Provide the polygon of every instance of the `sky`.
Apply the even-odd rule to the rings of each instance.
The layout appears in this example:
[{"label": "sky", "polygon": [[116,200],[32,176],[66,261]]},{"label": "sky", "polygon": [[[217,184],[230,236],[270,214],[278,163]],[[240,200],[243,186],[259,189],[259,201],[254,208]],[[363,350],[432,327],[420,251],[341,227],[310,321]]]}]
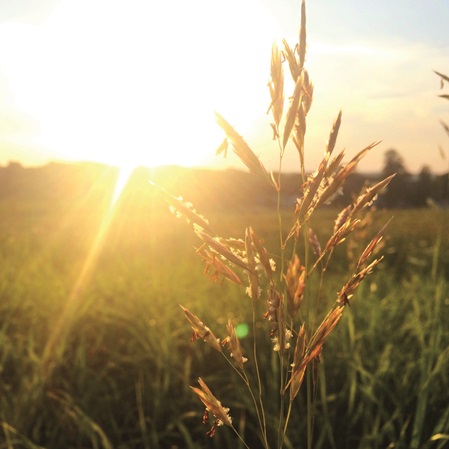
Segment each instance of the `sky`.
[{"label": "sky", "polygon": [[[172,164],[223,167],[243,167],[235,155],[229,154],[226,160],[214,154],[224,136],[214,121],[213,114],[216,110],[242,134],[268,169],[276,170],[278,166],[277,144],[271,140],[270,118],[266,113],[269,103],[267,84],[272,41],[284,38],[293,45],[297,40],[300,15],[300,0],[170,0],[157,2],[145,0],[0,0],[0,166],[14,160],[28,166],[63,160],[97,161],[123,166]],[[393,147],[401,154],[409,172],[417,172],[427,164],[435,174],[449,170],[449,139],[439,122],[449,119],[449,103],[437,95],[449,92],[440,88],[440,82],[433,69],[449,75],[449,2],[445,0],[308,0],[307,6],[307,46],[306,67],[315,86],[313,105],[308,117],[305,151],[308,169],[314,169],[322,158],[331,126],[339,111],[343,110],[343,119],[336,150],[346,149],[347,160],[373,141],[382,141],[360,164],[360,171],[381,171],[385,152]],[[299,170],[297,151],[289,146],[284,157],[284,171]]]}]

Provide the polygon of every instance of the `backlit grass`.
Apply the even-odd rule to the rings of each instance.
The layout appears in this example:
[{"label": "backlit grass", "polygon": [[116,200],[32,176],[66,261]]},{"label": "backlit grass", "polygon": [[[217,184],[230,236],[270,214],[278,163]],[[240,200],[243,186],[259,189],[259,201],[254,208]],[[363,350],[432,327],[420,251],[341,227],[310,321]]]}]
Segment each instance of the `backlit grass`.
[{"label": "backlit grass", "polygon": [[[234,442],[222,431],[211,441],[204,433],[197,402],[188,387],[198,375],[216,380],[236,412],[244,434],[250,434],[255,423],[241,397],[237,383],[208,346],[199,351],[190,344],[188,325],[180,318],[179,302],[194,309],[215,328],[224,329],[228,317],[238,324],[249,322],[247,299],[230,284],[219,285],[205,280],[201,263],[190,249],[195,243],[187,228],[156,203],[141,207],[141,214],[117,214],[90,276],[80,290],[67,328],[53,350],[51,375],[45,372],[43,359],[46,343],[66,303],[100,221],[86,208],[71,221],[65,220],[71,210],[55,211],[52,205],[39,205],[39,213],[32,213],[33,204],[0,204],[2,215],[9,217],[1,223],[0,340],[2,447],[83,448],[87,447],[164,448],[234,447]],[[391,253],[375,278],[362,287],[335,334],[327,343],[323,363],[326,376],[320,380],[317,428],[322,429],[315,439],[317,447],[385,447],[392,442],[398,447],[444,447],[449,426],[448,332],[449,298],[447,287],[447,231],[438,225],[448,219],[447,211],[396,211],[389,229]],[[222,211],[210,217],[225,227],[244,228],[248,217],[276,239],[276,227],[264,210],[247,217]],[[329,222],[334,215],[324,211],[318,215],[320,223]],[[260,342],[262,354],[270,364],[271,349]],[[293,424],[301,429],[302,399],[298,403],[298,421]],[[439,229],[443,232],[437,254],[435,247]],[[264,372],[262,382],[270,382],[272,373]],[[334,295],[340,281],[336,278],[330,293]],[[291,447],[303,444],[292,435]],[[406,226],[412,217],[414,226]]]}]

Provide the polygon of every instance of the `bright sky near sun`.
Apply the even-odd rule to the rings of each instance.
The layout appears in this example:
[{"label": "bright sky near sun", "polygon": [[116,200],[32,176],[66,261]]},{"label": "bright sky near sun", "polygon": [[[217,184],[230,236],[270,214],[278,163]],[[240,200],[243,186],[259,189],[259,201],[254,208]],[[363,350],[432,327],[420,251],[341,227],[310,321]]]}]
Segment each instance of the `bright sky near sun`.
[{"label": "bright sky near sun", "polygon": [[[181,165],[242,166],[231,153],[226,160],[213,156],[223,134],[214,121],[213,112],[218,111],[248,140],[267,168],[276,170],[278,157],[269,127],[267,81],[272,40],[284,37],[293,44],[298,37],[300,0],[174,0],[170,1],[120,0],[0,0],[0,165],[12,160],[28,165],[42,164],[52,160],[90,160],[125,166],[174,164]],[[361,167],[365,171],[380,170],[385,150],[395,148],[401,153],[409,170],[417,171],[426,163],[436,172],[448,170],[449,159],[443,160],[439,150],[441,144],[449,157],[449,141],[438,121],[448,117],[449,103],[439,98],[439,80],[432,70],[449,74],[449,2],[445,0],[363,0],[308,0],[307,5],[308,54],[306,64],[315,87],[314,101],[308,122],[306,148],[310,168],[314,168],[322,155],[331,125],[339,110],[343,109],[343,122],[337,146],[346,149],[349,157],[373,141],[383,140]],[[292,148],[286,155],[285,169],[297,170],[297,156]]]}]

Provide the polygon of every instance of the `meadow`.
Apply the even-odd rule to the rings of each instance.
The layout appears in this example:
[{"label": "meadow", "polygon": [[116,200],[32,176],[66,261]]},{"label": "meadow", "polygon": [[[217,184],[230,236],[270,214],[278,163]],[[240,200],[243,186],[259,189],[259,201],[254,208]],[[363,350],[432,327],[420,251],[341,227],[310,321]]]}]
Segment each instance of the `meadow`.
[{"label": "meadow", "polygon": [[[229,317],[244,330],[251,319],[250,299],[231,283],[210,280],[193,248],[200,244],[187,223],[174,217],[160,197],[150,192],[151,186],[142,184],[140,191],[126,190],[115,211],[108,214],[107,201],[63,196],[61,201],[41,201],[24,197],[3,199],[0,203],[0,410],[0,448],[69,448],[78,449],[221,448],[242,447],[228,427],[219,429],[213,439],[206,435],[208,428],[201,423],[202,405],[190,388],[200,377],[214,385],[217,397],[225,397],[239,431],[254,448],[261,447],[251,407],[245,401],[239,376],[231,374],[217,353],[202,342],[190,342],[191,330],[178,304],[192,309],[217,332],[224,331]],[[372,275],[359,287],[337,328],[326,342],[316,387],[314,448],[449,448],[449,236],[447,208],[414,210],[379,210],[372,213],[370,227],[376,231],[392,216],[386,232],[385,258]],[[277,247],[277,216],[262,206],[235,211],[206,202],[202,210],[222,235],[240,237],[249,224],[264,238],[268,249]],[[334,298],[347,276],[348,267],[353,263],[351,248],[360,247],[371,239],[362,230],[337,250],[322,295]],[[305,447],[305,398],[301,389],[285,444],[289,448]],[[271,344],[262,325],[258,339],[262,384],[268,386],[277,374]],[[328,233],[339,210],[325,208],[314,213],[312,225],[319,239]],[[274,426],[277,397],[266,397],[267,423]],[[240,338],[244,351],[249,352],[249,336]],[[287,207],[283,212],[287,220],[293,211]],[[267,310],[262,297],[259,313]]]}]

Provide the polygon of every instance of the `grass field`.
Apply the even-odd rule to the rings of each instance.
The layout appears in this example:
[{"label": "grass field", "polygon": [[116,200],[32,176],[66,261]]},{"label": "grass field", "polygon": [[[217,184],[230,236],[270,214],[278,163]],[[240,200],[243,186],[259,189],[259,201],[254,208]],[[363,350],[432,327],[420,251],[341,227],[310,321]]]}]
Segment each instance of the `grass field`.
[{"label": "grass field", "polygon": [[[73,203],[60,205],[11,200],[0,203],[0,259],[0,448],[175,448],[236,447],[235,435],[224,427],[212,439],[205,435],[208,428],[201,423],[202,406],[190,389],[199,375],[214,387],[218,397],[225,397],[240,432],[257,448],[255,419],[243,397],[242,386],[208,345],[189,342],[191,331],[178,304],[191,308],[219,333],[229,318],[241,325],[251,322],[249,299],[230,283],[215,283],[204,277],[202,264],[192,248],[197,243],[188,225],[172,216],[158,198],[142,203],[127,198],[105,228],[106,208]],[[314,441],[317,448],[449,448],[449,235],[447,210],[376,211],[372,227],[377,230],[392,216],[383,263],[357,292],[336,331],[327,342],[318,384]],[[241,213],[211,209],[206,215],[223,235],[240,236],[249,224],[265,238],[268,249],[277,237],[276,218],[262,209]],[[333,298],[347,276],[348,256],[344,248],[338,251],[323,294]],[[285,447],[304,448],[304,399],[299,397]],[[276,375],[269,338],[259,340],[263,384],[268,386]],[[326,209],[315,214],[312,225],[320,239],[331,225],[337,211]],[[277,398],[266,397],[268,424],[274,426]],[[267,307],[261,302],[260,315]]]}]

